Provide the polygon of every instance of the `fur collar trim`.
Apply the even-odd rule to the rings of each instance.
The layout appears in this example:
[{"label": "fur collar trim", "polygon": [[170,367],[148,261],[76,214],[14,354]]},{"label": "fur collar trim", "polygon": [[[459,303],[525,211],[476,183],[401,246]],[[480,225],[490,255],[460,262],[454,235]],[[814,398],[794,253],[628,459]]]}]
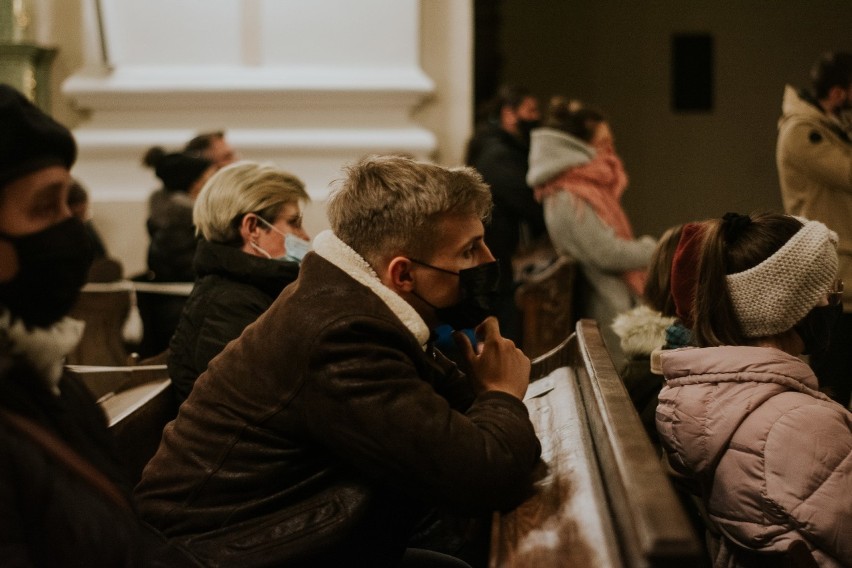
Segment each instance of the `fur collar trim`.
[{"label": "fur collar trim", "polygon": [[369,289],[381,299],[415,337],[421,345],[425,348],[430,335],[430,330],[420,315],[403,298],[383,284],[374,270],[360,255],[340,239],[329,229],[318,234],[313,241],[313,251],[345,272],[352,278]]},{"label": "fur collar trim", "polygon": [[6,349],[12,354],[22,357],[31,364],[39,376],[43,377],[53,394],[60,395],[59,385],[66,356],[77,346],[82,336],[85,326],[84,322],[67,317],[46,328],[35,327],[28,329],[20,319],[12,319],[11,314],[5,312],[0,314],[0,344],[7,343]]},{"label": "fur collar trim", "polygon": [[675,317],[664,317],[661,313],[643,305],[617,316],[611,326],[613,330],[620,338],[622,349],[627,356],[633,358],[649,357],[653,351],[666,344],[666,329],[675,322]]}]

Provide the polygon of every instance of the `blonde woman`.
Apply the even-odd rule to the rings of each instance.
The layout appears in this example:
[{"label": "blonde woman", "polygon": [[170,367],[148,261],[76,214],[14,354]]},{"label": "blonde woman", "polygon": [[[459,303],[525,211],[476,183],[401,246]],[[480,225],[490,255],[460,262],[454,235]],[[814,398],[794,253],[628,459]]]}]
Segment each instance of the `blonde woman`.
[{"label": "blonde woman", "polygon": [[302,227],[301,205],[309,201],[304,185],[297,177],[273,166],[244,161],[222,168],[204,185],[194,205],[193,220],[200,239],[193,266],[198,277],[171,342],[168,366],[179,402],[185,400],[198,376],[205,371],[210,360],[222,350],[227,343],[240,335],[243,329],[265,311],[283,289],[298,276],[300,260],[310,247],[309,236]]}]

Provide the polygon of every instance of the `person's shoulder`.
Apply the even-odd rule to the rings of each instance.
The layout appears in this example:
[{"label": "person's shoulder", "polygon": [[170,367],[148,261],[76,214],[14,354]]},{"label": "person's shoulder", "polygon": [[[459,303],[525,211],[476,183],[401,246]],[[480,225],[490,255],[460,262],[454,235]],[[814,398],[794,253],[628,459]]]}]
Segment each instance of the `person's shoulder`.
[{"label": "person's shoulder", "polygon": [[[768,490],[780,499],[793,499],[799,502],[820,494],[822,499],[828,498],[833,484],[827,482],[833,475],[846,480],[852,474],[852,463],[848,458],[852,450],[852,415],[839,404],[810,397],[802,393],[785,393],[785,398],[795,400],[785,411],[777,415],[769,426],[764,445]],[[786,503],[789,509],[796,507],[797,503]],[[773,486],[777,489],[784,487],[789,489],[781,491],[772,491]]]},{"label": "person's shoulder", "polygon": [[341,321],[349,319],[382,320],[390,320],[395,318],[392,312],[367,282],[360,282],[358,277],[317,254],[310,254],[302,262],[298,279],[290,286],[286,288],[270,307],[270,311],[279,312],[282,318],[286,318],[288,326],[306,333],[310,330],[316,331],[334,321]]},{"label": "person's shoulder", "polygon": [[484,164],[494,163],[502,159],[526,159],[529,151],[528,147],[521,141],[508,132],[498,129],[482,139],[480,142],[478,158],[476,161],[479,164],[486,163]]}]

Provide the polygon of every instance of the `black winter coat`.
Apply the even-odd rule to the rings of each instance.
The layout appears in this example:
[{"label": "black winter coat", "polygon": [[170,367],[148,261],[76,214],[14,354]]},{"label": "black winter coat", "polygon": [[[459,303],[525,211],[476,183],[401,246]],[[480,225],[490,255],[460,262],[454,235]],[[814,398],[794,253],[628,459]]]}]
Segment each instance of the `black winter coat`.
[{"label": "black winter coat", "polygon": [[[0,353],[0,565],[6,567],[123,567],[195,565],[180,554],[166,547],[163,540],[138,522],[130,507],[127,488],[120,483],[119,465],[111,456],[111,444],[104,416],[84,386],[74,379],[64,378],[60,384],[61,397],[53,395],[38,376],[22,360]],[[37,440],[35,431],[45,434],[55,442],[52,447],[76,455],[75,461],[97,470],[88,476],[79,472]],[[94,482],[92,476],[101,480],[101,484]]]},{"label": "black winter coat", "polygon": [[235,247],[201,240],[198,245],[194,262],[194,268],[198,278],[184,308],[181,319],[171,340],[168,367],[179,405],[185,400],[199,375],[206,370],[211,359],[220,353],[227,343],[239,336],[245,327],[253,322],[266,310],[285,287],[297,278],[299,270],[299,264],[251,256]]},{"label": "black winter coat", "polygon": [[149,200],[149,217],[146,224],[150,239],[147,260],[149,270],[153,272],[153,282],[192,282],[195,277],[192,267],[197,241],[192,219],[193,209],[193,202],[187,193],[179,191],[169,191],[162,189],[153,193]]},{"label": "black winter coat", "polygon": [[476,152],[470,155],[471,165],[479,171],[491,189],[494,206],[490,223],[485,226],[485,240],[492,253],[501,263],[501,276],[511,281],[511,259],[519,244],[521,223],[527,224],[533,238],[545,234],[545,228],[542,205],[535,201],[532,189],[526,183],[529,147],[523,141],[493,124],[477,135]]}]

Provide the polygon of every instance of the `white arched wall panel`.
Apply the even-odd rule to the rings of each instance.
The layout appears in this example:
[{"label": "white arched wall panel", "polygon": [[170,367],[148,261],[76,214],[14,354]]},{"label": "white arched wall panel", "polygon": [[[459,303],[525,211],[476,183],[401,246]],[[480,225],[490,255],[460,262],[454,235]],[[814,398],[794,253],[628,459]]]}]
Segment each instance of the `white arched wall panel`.
[{"label": "white arched wall panel", "polygon": [[[223,128],[244,158],[274,162],[303,178],[314,201],[306,213],[306,224],[313,234],[327,226],[324,204],[330,184],[341,176],[341,166],[369,153],[402,152],[422,158],[457,156],[469,130],[470,87],[472,19],[471,3],[446,0],[400,0],[286,0],[148,1],[144,3],[101,0],[110,66],[102,65],[96,40],[84,37],[84,66],[64,81],[63,92],[86,116],[75,130],[81,154],[73,173],[91,189],[96,224],[103,231],[112,253],[123,260],[129,274],[144,269],[146,200],[158,183],[151,172],[140,165],[141,155],[153,144],[176,150],[198,131]],[[96,12],[89,7],[82,11],[81,30],[97,30]],[[450,40],[466,49],[447,50],[447,29],[468,36]],[[431,37],[442,40],[433,51]],[[442,142],[454,148],[439,148]]]}]

